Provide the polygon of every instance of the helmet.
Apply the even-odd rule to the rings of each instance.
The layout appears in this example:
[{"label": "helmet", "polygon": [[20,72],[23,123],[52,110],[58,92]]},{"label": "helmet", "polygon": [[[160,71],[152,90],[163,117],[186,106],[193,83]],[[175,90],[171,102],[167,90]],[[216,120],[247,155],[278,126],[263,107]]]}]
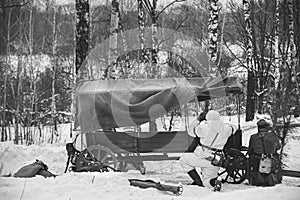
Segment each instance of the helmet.
[{"label": "helmet", "polygon": [[270,127],[270,125],[266,120],[262,119],[260,119],[257,123],[258,128],[266,128]]}]

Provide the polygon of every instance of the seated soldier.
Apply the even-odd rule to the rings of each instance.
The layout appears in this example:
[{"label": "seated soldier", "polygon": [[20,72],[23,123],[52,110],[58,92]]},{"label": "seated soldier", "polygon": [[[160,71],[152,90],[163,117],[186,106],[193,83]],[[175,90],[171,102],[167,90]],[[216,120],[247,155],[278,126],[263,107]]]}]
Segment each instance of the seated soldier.
[{"label": "seated soldier", "polygon": [[[186,153],[182,155],[179,161],[183,169],[193,180],[192,185],[204,186],[208,187],[215,186],[210,180],[215,178],[218,175],[219,167],[211,164],[211,158],[214,152],[218,150],[222,151],[230,135],[234,132],[230,125],[226,124],[221,121],[219,113],[211,110],[207,113],[206,118],[207,121],[202,121],[196,129],[195,132],[200,139],[200,143],[192,153]],[[203,181],[197,172],[196,167],[202,168],[201,170]]]},{"label": "seated soldier", "polygon": [[[281,183],[282,178],[280,162],[279,156],[277,152],[281,147],[279,139],[274,132],[270,130],[270,124],[266,120],[262,119],[257,122],[258,129],[258,133],[251,135],[249,143],[248,153],[249,157],[249,177],[248,177],[250,185],[265,186],[272,186],[276,184]],[[265,164],[267,160],[269,160],[269,164]]]}]

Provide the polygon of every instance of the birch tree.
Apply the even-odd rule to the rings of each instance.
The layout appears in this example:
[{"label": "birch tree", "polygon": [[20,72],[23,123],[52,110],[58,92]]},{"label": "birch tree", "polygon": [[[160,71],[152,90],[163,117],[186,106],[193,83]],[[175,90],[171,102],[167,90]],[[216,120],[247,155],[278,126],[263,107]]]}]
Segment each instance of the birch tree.
[{"label": "birch tree", "polygon": [[158,46],[157,25],[158,27],[157,23],[158,17],[159,17],[157,9],[157,0],[153,0],[151,11],[151,15],[152,25],[151,23],[152,31],[152,59],[153,67],[155,68],[157,67],[158,57]]},{"label": "birch tree", "polygon": [[6,125],[6,109],[7,91],[7,85],[8,69],[7,69],[10,62],[10,35],[11,23],[11,19],[12,9],[9,9],[8,13],[7,26],[7,32],[6,41],[7,39],[6,46],[6,61],[4,71],[4,92],[3,101],[2,120],[2,124],[1,137],[1,141],[5,141],[7,140]]},{"label": "birch tree", "polygon": [[[160,16],[166,9],[172,5],[177,2],[182,2],[187,0],[174,0],[167,5],[159,11],[158,10],[157,8],[158,0],[152,0],[152,4],[149,0],[138,0],[139,4],[144,5],[144,7],[147,11],[150,16],[151,22],[151,57],[150,59],[148,53],[144,53],[147,51],[142,49],[141,47],[142,53],[142,55],[143,59],[147,61],[147,62],[151,60],[150,70],[150,77],[154,77],[157,78],[159,77],[158,70],[159,72],[158,59],[159,46],[158,35],[158,20]],[[139,12],[139,17],[141,16],[141,17],[145,15],[145,13],[141,14]],[[144,23],[140,28],[142,30],[145,25]],[[143,40],[141,38],[141,46],[145,44],[142,44]],[[143,34],[139,37],[144,37]],[[141,24],[140,20],[139,21]]]},{"label": "birch tree", "polygon": [[[218,36],[219,18],[219,13],[218,0],[209,0],[209,13],[208,28],[209,42],[208,53],[210,57],[211,62],[215,63],[217,58],[218,44]],[[212,71],[211,66],[209,70],[211,73]]]},{"label": "birch tree", "polygon": [[119,20],[120,15],[119,6],[119,1],[117,0],[112,0],[111,7],[111,13],[110,28],[109,47],[108,66],[108,78],[113,78],[117,79],[120,75],[118,70],[117,72],[117,68],[118,48],[118,40],[119,24],[120,18]]},{"label": "birch tree", "polygon": [[288,53],[288,57],[289,63],[288,63],[292,71],[292,74],[295,74],[296,72],[296,66],[295,68],[296,60],[296,51],[294,35],[294,15],[293,0],[288,0],[288,4],[289,16],[288,14],[289,18],[288,17],[289,21],[289,42]]},{"label": "birch tree", "polygon": [[275,28],[274,33],[275,37],[274,38],[274,44],[275,51],[274,49],[275,55],[274,53],[275,59],[275,63],[274,68],[275,66],[274,73],[274,82],[275,88],[277,88],[279,87],[280,73],[279,69],[280,67],[279,49],[279,24],[280,14],[279,10],[280,0],[275,0]]},{"label": "birch tree", "polygon": [[246,51],[246,59],[248,72],[247,85],[247,93],[246,114],[246,121],[250,121],[254,118],[255,106],[254,92],[256,87],[255,86],[255,74],[254,69],[252,63],[253,50],[252,37],[252,30],[251,9],[251,0],[243,0],[243,7],[245,24],[246,36],[246,44],[247,42]]},{"label": "birch tree", "polygon": [[16,91],[13,84],[11,81],[11,86],[14,98],[15,110],[15,132],[15,141],[14,139],[15,144],[17,144],[19,143],[19,139],[21,140],[21,144],[23,144],[23,138],[19,128],[20,118],[20,110],[22,98],[21,96],[23,77],[23,70],[22,57],[19,52],[18,59],[17,67],[16,80]]},{"label": "birch tree", "polygon": [[[26,39],[27,44],[28,48],[28,58],[27,62],[29,67],[29,76],[30,80],[27,80],[30,82],[30,86],[28,89],[27,93],[30,94],[28,98],[31,102],[31,105],[24,105],[29,107],[25,107],[26,110],[24,118],[24,124],[26,131],[24,132],[26,144],[29,145],[32,143],[32,134],[30,126],[31,126],[32,122],[32,114],[34,110],[33,105],[34,107],[35,98],[33,98],[37,95],[34,93],[34,84],[33,82],[35,81],[33,77],[34,77],[35,72],[33,64],[33,6],[32,1],[28,6],[29,17],[28,22],[28,37],[25,37]],[[26,77],[26,70],[24,70],[25,74]]]},{"label": "birch tree", "polygon": [[52,133],[51,138],[51,143],[53,143],[54,139],[54,137],[57,133],[57,122],[56,117],[57,119],[56,112],[56,100],[55,87],[56,73],[57,57],[56,53],[57,45],[57,31],[56,8],[54,4],[53,8],[53,12],[52,31],[52,85],[51,106],[51,112],[53,123]]},{"label": "birch tree", "polygon": [[140,47],[141,53],[141,57],[140,59],[142,63],[147,62],[149,60],[147,52],[145,45],[145,13],[143,0],[137,0],[138,4],[138,19],[139,31]]},{"label": "birch tree", "polygon": [[124,25],[122,21],[120,10],[120,7],[119,10],[119,14],[118,12],[119,18],[118,27],[120,35],[122,39],[123,51],[125,54],[124,66],[122,68],[121,66],[124,78],[128,78],[128,70],[130,67],[130,59],[128,49],[127,39],[125,33],[124,29]]}]

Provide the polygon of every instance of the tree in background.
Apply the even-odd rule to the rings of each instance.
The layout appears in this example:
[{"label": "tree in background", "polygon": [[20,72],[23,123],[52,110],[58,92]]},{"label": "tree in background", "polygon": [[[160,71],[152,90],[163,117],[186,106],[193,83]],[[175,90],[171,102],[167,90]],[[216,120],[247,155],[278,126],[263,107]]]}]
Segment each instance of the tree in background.
[{"label": "tree in background", "polygon": [[[93,48],[102,43],[110,37],[111,17],[111,2],[90,6],[89,1],[78,0],[77,9],[72,5],[57,6],[54,13],[53,0],[43,0],[33,4],[29,1],[23,1],[14,7],[10,1],[1,1],[0,33],[4,37],[0,37],[1,93],[6,95],[0,96],[1,108],[1,121],[9,119],[13,116],[14,120],[7,120],[16,127],[16,139],[29,140],[31,133],[27,134],[27,128],[39,122],[46,125],[50,120],[41,120],[46,118],[54,101],[56,107],[55,112],[70,111],[71,94],[73,94],[75,71],[80,69],[79,75],[87,75],[87,78],[104,78],[102,73],[107,66],[109,53],[105,52],[99,52],[99,63],[85,64],[84,61],[88,53],[88,48]],[[280,125],[282,116],[290,116],[294,106],[299,104],[299,32],[299,5],[294,1],[280,0],[276,7],[275,2],[271,0],[261,1],[250,1],[250,14],[246,24],[243,8],[235,3],[229,6],[230,11],[221,8],[218,17],[219,24],[216,63],[220,75],[228,75],[226,67],[234,63],[251,72],[248,86],[253,90],[253,96],[248,98],[254,111],[250,114],[254,116],[255,111],[263,113],[267,112],[274,113],[274,117]],[[163,6],[156,5],[159,1],[141,1],[144,9],[144,26],[151,26],[167,28],[175,31],[179,35],[172,35],[167,31],[158,31],[156,37],[155,28],[145,35],[150,38],[151,44],[144,44],[148,47],[148,55],[146,60],[150,62],[148,71],[142,69],[138,62],[142,58],[140,50],[129,52],[117,58],[117,67],[124,73],[124,77],[128,78],[190,77],[200,76],[205,74],[201,71],[209,61],[204,54],[197,57],[203,62],[203,66],[192,64],[188,58],[198,56],[209,43],[208,27],[209,15],[208,6],[210,1],[196,1],[191,4],[183,4],[176,6],[171,6],[178,1],[172,1],[171,5]],[[131,44],[138,40],[139,35],[131,36],[125,32],[138,27],[138,0],[129,1],[114,1],[119,3],[119,16],[117,49],[127,51],[126,43]],[[250,22],[251,28],[251,65],[247,66],[247,50],[250,36],[246,29]],[[9,124],[1,122],[1,140],[10,139],[10,129],[4,128]],[[157,68],[152,68],[155,52],[167,54],[167,58],[163,62],[158,59]],[[245,51],[240,56],[233,51],[232,46],[238,46]],[[165,46],[172,47],[172,51],[165,51]],[[76,58],[74,54],[76,43],[78,48]],[[77,38],[74,28],[77,21]],[[193,48],[184,48],[184,43]],[[87,66],[85,71],[79,66]],[[293,18],[293,26],[289,23]],[[45,57],[48,61],[43,64]],[[72,17],[77,13],[77,18]],[[179,50],[176,54],[174,49]]]},{"label": "tree in background", "polygon": [[117,0],[112,0],[111,5],[111,12],[110,29],[109,46],[108,65],[108,74],[107,78],[114,78],[116,79],[120,77],[122,72],[122,70],[117,69],[118,46],[118,40],[119,26],[120,20],[119,1]]},{"label": "tree in background", "polygon": [[[297,59],[296,50],[297,49],[295,41],[295,24],[300,23],[295,18],[294,10],[296,10],[293,6],[297,6],[294,1],[288,0],[278,1],[279,8],[275,10],[280,13],[275,16],[281,15],[280,16],[278,27],[281,33],[278,37],[280,55],[279,56],[279,79],[273,90],[274,94],[274,106],[272,112],[273,123],[275,124],[275,129],[281,140],[283,145],[285,145],[287,141],[286,139],[289,133],[293,132],[292,130],[293,126],[291,123],[291,119],[296,107],[299,106],[299,80],[296,75],[297,71],[299,71],[299,59]],[[283,153],[283,148],[280,152]],[[299,49],[299,43],[298,46]]]},{"label": "tree in background", "polygon": [[[218,37],[219,19],[219,13],[218,0],[209,0],[209,17],[210,15],[208,22],[208,30],[209,40],[208,53],[210,57],[211,62],[215,63],[217,60],[218,42]],[[211,67],[210,69],[210,73],[212,71]]]},{"label": "tree in background", "polygon": [[75,33],[76,41],[76,51],[75,62],[76,74],[78,73],[80,68],[84,61],[88,53],[89,48],[90,32],[90,9],[89,0],[76,0],[76,29]]},{"label": "tree in background", "polygon": [[247,85],[247,94],[246,115],[246,121],[250,121],[254,119],[255,105],[254,92],[256,88],[255,85],[256,80],[255,79],[255,74],[254,69],[252,63],[253,46],[252,41],[253,32],[252,27],[251,12],[251,7],[253,7],[250,0],[243,0],[244,15],[245,19],[246,40],[246,56],[248,72]]},{"label": "tree in background", "polygon": [[[46,111],[51,105],[49,98],[43,99],[42,96],[46,94],[51,96],[55,91],[56,100],[59,105],[58,109],[69,110],[70,104],[64,104],[65,98],[70,99],[70,92],[65,92],[70,90],[69,80],[73,79],[70,73],[70,65],[72,66],[74,62],[69,62],[73,55],[73,45],[68,42],[69,38],[73,42],[73,34],[70,35],[70,28],[75,26],[68,22],[72,17],[66,15],[59,8],[55,15],[56,26],[55,29],[55,35],[53,35],[53,19],[54,13],[51,9],[52,5],[50,0],[42,0],[37,4],[30,1],[19,2],[16,6],[10,2],[1,1],[1,14],[3,14],[5,23],[1,25],[6,27],[0,31],[3,31],[5,37],[0,40],[1,50],[4,46],[7,51],[1,52],[1,62],[5,60],[5,65],[1,63],[1,69],[4,65],[3,78],[3,86],[1,83],[1,92],[6,93],[5,97],[0,97],[1,106],[5,105],[3,111],[1,107],[1,114],[5,111],[5,117],[1,115],[1,126],[4,125],[1,132],[8,132],[8,136],[5,134],[1,135],[1,140],[12,139],[10,126],[14,124],[14,138],[15,143],[21,142],[25,139],[26,144],[30,144],[32,139],[32,130],[28,127],[35,126]],[[64,67],[63,73],[55,77],[54,91],[52,89],[53,73],[43,76],[45,70],[50,66],[56,66],[55,69]],[[48,85],[43,85],[43,89],[38,87],[42,76],[44,81],[51,79]],[[51,64],[49,59],[44,64],[44,58],[52,58],[55,57],[55,61]],[[61,77],[64,79],[63,84],[57,89]],[[40,107],[42,103],[45,107],[42,110]],[[63,9],[68,11],[67,5]],[[2,122],[5,118],[6,124]],[[64,60],[62,63],[58,60]],[[55,51],[53,55],[53,48]],[[49,104],[45,103],[46,100]]]},{"label": "tree in background", "polygon": [[145,63],[150,60],[149,59],[148,53],[145,44],[145,13],[143,0],[139,0],[137,1],[138,5],[138,23],[139,33],[140,45],[141,57],[140,59],[142,63]]}]

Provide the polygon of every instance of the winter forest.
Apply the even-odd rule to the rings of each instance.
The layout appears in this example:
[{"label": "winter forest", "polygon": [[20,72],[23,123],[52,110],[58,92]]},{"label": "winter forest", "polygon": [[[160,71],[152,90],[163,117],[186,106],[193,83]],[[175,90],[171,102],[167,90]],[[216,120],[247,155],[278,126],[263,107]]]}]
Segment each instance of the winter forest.
[{"label": "winter forest", "polygon": [[[299,74],[300,6],[295,0],[257,1],[247,1],[239,2],[231,0],[225,1],[185,1],[181,0],[167,1],[148,0],[108,1],[101,0],[89,1],[18,0],[14,1],[3,0],[0,6],[1,15],[0,62],[0,83],[1,141],[14,140],[16,144],[24,141],[28,144],[33,143],[29,127],[41,127],[51,125],[55,134],[57,124],[72,121],[72,93],[77,80],[83,78],[155,78],[181,76],[185,77],[227,75],[240,77],[244,85],[244,93],[241,100],[242,110],[246,116],[246,121],[253,120],[255,112],[271,114],[274,123],[288,128],[290,116],[299,114]],[[79,69],[88,53],[99,44],[105,42],[109,45],[97,60],[91,59],[93,63],[84,64],[85,70]],[[141,42],[140,47],[129,52],[126,48],[138,39],[126,35],[126,30],[137,29]],[[200,54],[202,68],[192,65],[184,54]],[[174,30],[173,36],[166,38],[158,37],[158,27],[162,31]],[[164,43],[176,49],[177,53],[164,50]],[[145,27],[152,27],[151,35],[145,35]],[[13,134],[8,127],[15,127]],[[116,53],[118,50],[126,53]]]},{"label": "winter forest", "polygon": [[[294,0],[282,0],[270,1],[266,0],[237,2],[232,0],[226,1],[186,1],[182,0],[166,1],[150,0],[106,1],[102,0],[86,1],[20,0],[13,1],[3,0],[0,6],[1,15],[0,62],[0,78],[1,141],[14,140],[16,144],[26,140],[27,145],[33,142],[29,127],[42,127],[51,124],[53,135],[57,129],[57,124],[72,121],[72,94],[77,80],[84,78],[155,78],[181,76],[186,77],[205,76],[239,76],[244,85],[244,94],[241,99],[242,111],[246,116],[246,121],[253,120],[255,112],[271,114],[273,123],[288,128],[291,115],[299,115],[299,75],[300,5]],[[93,59],[82,67],[84,58],[101,43],[107,43],[106,52],[101,52],[101,58]],[[127,48],[137,39],[126,35],[126,30],[137,29],[141,47],[128,52]],[[184,54],[199,54],[203,68],[192,65]],[[162,38],[160,32],[174,30],[173,36]],[[145,27],[152,27],[151,35],[145,34]],[[164,46],[176,48],[176,52],[164,50]],[[13,134],[8,127],[14,127]],[[220,108],[225,106],[219,104]]]},{"label": "winter forest", "polygon": [[[216,110],[227,119],[234,122],[243,132],[243,146],[247,146],[250,135],[256,132],[256,123],[259,117],[268,118],[282,145],[280,156],[283,166],[295,173],[287,175],[295,179],[284,179],[283,186],[267,189],[258,189],[245,184],[226,185],[223,196],[201,189],[200,194],[207,199],[251,199],[251,195],[260,199],[262,194],[275,199],[289,199],[284,196],[289,194],[290,199],[297,199],[295,194],[299,191],[299,169],[300,97],[300,4],[297,0],[111,0],[0,0],[0,155],[0,176],[14,173],[20,167],[38,157],[50,164],[49,169],[59,176],[45,184],[45,196],[38,195],[34,196],[27,189],[38,190],[44,179],[36,179],[28,183],[1,177],[4,182],[0,185],[0,194],[6,199],[122,199],[113,196],[112,192],[119,193],[128,199],[171,199],[166,194],[150,190],[145,193],[127,186],[128,178],[142,176],[133,172],[121,175],[122,171],[106,175],[89,173],[75,174],[63,174],[67,158],[65,144],[75,137],[78,124],[78,101],[76,88],[81,82],[96,80],[134,80],[174,78],[218,78],[237,77],[243,91],[208,100],[198,101],[175,109],[159,119],[160,124],[156,126],[155,121],[149,121],[147,128],[161,128],[168,132],[185,127],[179,121],[187,121],[186,117],[196,118],[200,111]],[[187,178],[180,170],[175,161],[164,160],[156,163],[146,161],[149,175],[160,180],[186,184]],[[185,192],[180,199],[199,199],[199,192],[191,186],[185,186]],[[105,188],[99,196],[86,196],[86,193],[99,193],[98,187]],[[114,155],[106,149],[105,160],[110,153],[114,160]],[[133,131],[141,132],[142,128],[138,125]],[[64,195],[55,197],[56,193]],[[87,184],[92,184],[88,190]]]}]

